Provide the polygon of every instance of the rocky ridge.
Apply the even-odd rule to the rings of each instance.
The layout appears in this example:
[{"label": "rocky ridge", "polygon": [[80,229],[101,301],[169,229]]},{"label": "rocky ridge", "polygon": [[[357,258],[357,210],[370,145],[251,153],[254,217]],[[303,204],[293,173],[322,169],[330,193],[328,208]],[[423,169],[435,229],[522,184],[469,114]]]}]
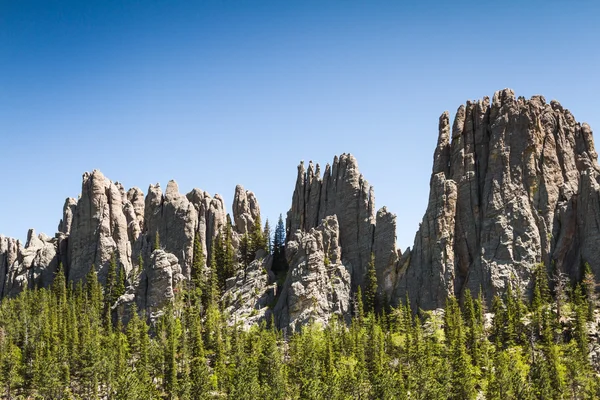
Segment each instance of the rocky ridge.
[{"label": "rocky ridge", "polygon": [[[351,154],[342,154],[322,171],[319,165],[300,163],[290,209],[287,214],[285,253],[289,268],[283,280],[271,272],[272,255],[257,254],[256,260],[230,278],[222,300],[232,320],[249,325],[270,318],[281,328],[297,329],[311,319],[327,323],[334,313],[346,320],[351,314],[358,287],[364,286],[369,262],[374,255],[380,305],[399,303],[407,297],[416,308],[435,309],[442,306],[448,295],[461,296],[467,288],[476,294],[480,289],[488,301],[511,285],[528,294],[532,269],[540,262],[577,280],[586,261],[600,279],[600,224],[596,222],[600,213],[600,171],[589,125],[577,123],[571,113],[554,100],[548,104],[542,96],[523,99],[507,88],[479,101],[470,101],[458,108],[452,125],[447,111],[439,119],[438,141],[434,153],[428,205],[412,248],[402,252],[396,249],[396,217],[384,207],[376,211],[374,191],[359,171],[357,161]],[[83,280],[93,264],[102,283],[113,253],[128,277],[129,290],[114,306],[125,314],[133,303],[155,315],[172,299],[175,286],[192,275],[194,237],[198,236],[206,262],[210,262],[214,239],[230,225],[236,250],[241,236],[249,232],[261,215],[256,196],[239,185],[235,189],[232,220],[227,214],[222,197],[196,189],[183,196],[174,181],[169,182],[164,192],[158,184],[150,186],[146,195],[137,187],[127,190],[96,171],[84,174],[80,199],[66,199],[57,234],[52,238],[30,231],[25,247],[17,240],[0,236],[0,297],[16,295],[26,287],[48,287],[61,262],[70,281]],[[155,250],[156,237],[160,238],[160,248]]]},{"label": "rocky ridge", "polygon": [[599,169],[590,126],[577,122],[571,113],[554,100],[549,103],[540,95],[530,98],[516,97],[511,89],[495,92],[494,97],[466,103],[458,108],[452,127],[447,111],[440,117],[438,143],[435,150],[428,207],[416,237],[409,266],[397,284],[394,298],[409,297],[419,308],[430,309],[441,307],[447,295],[461,295],[467,288],[476,294],[480,289],[489,302],[494,295],[503,293],[508,285],[519,286],[525,294],[531,287],[531,273],[536,264],[543,263],[551,270],[560,271],[575,280],[579,279],[583,263],[589,263],[596,275],[600,279],[599,223]]},{"label": "rocky ridge", "polygon": [[[17,294],[25,288],[46,287],[50,285],[61,262],[69,280],[76,282],[83,280],[93,266],[101,282],[105,281],[110,260],[114,253],[119,265],[125,272],[129,286],[128,295],[121,303],[136,303],[139,309],[159,309],[165,302],[159,298],[170,298],[175,284],[183,279],[189,279],[192,262],[194,237],[198,234],[205,259],[209,263],[213,240],[222,230],[227,221],[227,214],[223,199],[218,194],[212,197],[206,192],[196,188],[186,195],[180,194],[176,181],[170,181],[164,193],[159,185],[150,185],[146,197],[138,187],[126,191],[120,183],[111,181],[98,170],[83,175],[80,199],[67,198],[63,210],[63,215],[54,239],[43,235],[36,236],[31,229],[25,247],[16,239],[0,236],[0,298]],[[260,211],[253,192],[245,191],[246,196],[254,200],[242,211],[256,217]],[[158,233],[160,249],[155,251],[154,244]],[[245,217],[234,214],[236,219]]]},{"label": "rocky ridge", "polygon": [[390,298],[396,275],[396,265],[399,255],[396,249],[396,218],[394,214],[389,213],[385,207],[376,212],[374,190],[359,171],[356,159],[350,154],[343,154],[339,157],[335,157],[331,167],[328,163],[322,176],[319,164],[315,167],[311,161],[307,170],[302,162],[298,167],[298,173],[290,211],[288,212],[286,224],[287,237],[291,238],[298,230],[306,232],[317,227],[325,217],[336,215],[339,222],[339,242],[342,249],[341,258],[351,274],[353,290],[363,284],[371,254],[375,255],[375,263],[382,296]]}]

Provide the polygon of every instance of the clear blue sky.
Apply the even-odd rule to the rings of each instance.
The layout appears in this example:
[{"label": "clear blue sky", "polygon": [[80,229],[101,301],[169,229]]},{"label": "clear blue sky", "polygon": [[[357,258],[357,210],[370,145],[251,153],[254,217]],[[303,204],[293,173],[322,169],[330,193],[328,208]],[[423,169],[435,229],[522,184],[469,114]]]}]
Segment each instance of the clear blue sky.
[{"label": "clear blue sky", "polygon": [[401,248],[409,247],[425,210],[439,115],[446,109],[453,114],[463,101],[492,95],[494,91],[508,86],[524,97],[542,93],[548,100],[557,99],[579,119],[600,130],[600,50],[599,7],[592,1],[413,2],[389,1],[52,1],[0,0],[0,233],[24,239],[28,227],[54,235],[65,198],[79,195],[82,172],[100,168],[108,178],[147,190],[148,184],[176,179],[183,193],[195,187],[223,195],[230,209],[235,185],[239,183],[256,193],[265,217],[272,220],[289,209],[299,160],[330,163],[334,155],[349,151],[357,157],[362,172],[374,187],[378,207],[385,205],[398,216],[398,242]]}]

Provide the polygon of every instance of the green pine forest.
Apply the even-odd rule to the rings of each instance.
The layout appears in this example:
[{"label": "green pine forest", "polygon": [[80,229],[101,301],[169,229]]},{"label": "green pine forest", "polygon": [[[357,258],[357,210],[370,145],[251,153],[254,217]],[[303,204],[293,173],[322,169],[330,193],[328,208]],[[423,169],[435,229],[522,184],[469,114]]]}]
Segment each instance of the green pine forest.
[{"label": "green pine forest", "polygon": [[[408,301],[397,307],[388,307],[378,295],[373,261],[370,265],[365,286],[355,295],[352,321],[333,318],[326,327],[314,322],[298,332],[280,331],[269,320],[247,331],[230,325],[219,301],[223,284],[219,272],[229,269],[232,255],[227,233],[213,256],[208,275],[196,272],[187,286],[178,288],[175,300],[155,323],[149,325],[145,314],[134,312],[127,324],[110,309],[116,298],[125,291],[125,278],[113,259],[106,285],[101,286],[93,267],[83,283],[68,284],[61,267],[50,289],[27,290],[0,303],[0,395],[6,399],[421,399],[600,399],[600,379],[596,328],[597,304],[594,278],[588,267],[581,282],[571,283],[559,274],[549,274],[543,264],[535,268],[532,299],[509,286],[503,297],[494,297],[488,310],[485,299],[466,290],[461,298],[447,298],[445,310],[427,311],[412,309]],[[269,230],[256,229],[246,240],[249,247],[258,245],[281,257],[282,237],[268,244]],[[195,267],[205,263],[197,242]]]}]

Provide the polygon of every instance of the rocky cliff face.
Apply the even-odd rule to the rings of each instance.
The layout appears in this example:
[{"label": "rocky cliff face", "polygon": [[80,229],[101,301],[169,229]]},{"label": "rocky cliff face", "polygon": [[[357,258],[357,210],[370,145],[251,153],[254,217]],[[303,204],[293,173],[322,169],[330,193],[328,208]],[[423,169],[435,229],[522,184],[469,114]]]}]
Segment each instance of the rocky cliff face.
[{"label": "rocky cliff face", "polygon": [[236,185],[233,204],[233,212],[236,232],[243,235],[251,230],[257,220],[260,216],[260,208],[257,200],[253,192],[244,189],[242,185]]},{"label": "rocky cliff face", "polygon": [[440,117],[438,144],[435,151],[428,208],[416,236],[409,266],[397,284],[395,298],[403,298],[407,293],[416,306],[428,309],[442,306],[448,294],[460,295],[466,287],[476,294],[481,288],[486,299],[491,300],[493,295],[502,293],[508,285],[520,285],[525,292],[530,286],[531,273],[535,265],[541,262],[567,274],[574,279],[579,279],[582,263],[589,262],[596,274],[600,278],[599,226],[596,222],[600,211],[598,200],[599,195],[597,154],[594,149],[591,130],[588,125],[577,123],[571,113],[554,100],[548,104],[541,95],[527,100],[506,89],[496,93],[491,101],[487,98],[460,106],[451,128],[448,112]]},{"label": "rocky cliff face", "polygon": [[[376,211],[374,191],[359,171],[355,157],[343,153],[322,171],[318,165],[300,163],[291,206],[287,216],[286,256],[289,266],[285,280],[278,281],[271,271],[272,256],[257,254],[257,260],[228,280],[223,302],[231,317],[248,325],[272,317],[279,327],[295,329],[312,319],[326,323],[334,313],[348,319],[358,286],[364,285],[369,261],[374,256],[380,300],[396,304],[408,297],[414,306],[429,310],[442,306],[448,295],[462,295],[467,288],[476,293],[481,290],[488,301],[511,285],[520,286],[526,294],[531,285],[531,273],[538,262],[567,274],[574,280],[580,278],[582,264],[589,263],[600,281],[600,171],[589,125],[577,123],[571,113],[555,101],[547,103],[543,97],[518,98],[507,88],[494,96],[460,106],[451,125],[449,112],[440,116],[438,140],[433,159],[428,206],[412,247],[403,253],[396,249],[396,217],[384,207]],[[95,171],[84,174],[80,199],[66,199],[58,233],[52,238],[30,231],[26,244],[0,235],[0,297],[16,295],[25,288],[49,286],[61,262],[70,280],[79,282],[94,266],[103,282],[113,253],[128,277],[128,291],[114,306],[124,315],[136,305],[156,316],[172,297],[175,284],[191,277],[194,239],[197,234],[207,263],[210,259],[215,238],[231,226],[234,248],[261,216],[255,194],[237,185],[233,203],[233,223],[227,214],[222,197],[196,189],[183,196],[174,181],[169,182],[164,193],[159,185],[150,185],[146,196],[139,188],[128,189]],[[160,238],[159,249],[155,249],[156,236]]]},{"label": "rocky cliff face", "polygon": [[[121,303],[136,304],[140,309],[147,308],[153,312],[164,305],[157,293],[172,293],[174,283],[189,277],[192,263],[194,237],[198,233],[206,261],[210,261],[210,252],[213,241],[227,222],[224,200],[218,195],[212,197],[206,192],[196,189],[185,195],[180,194],[175,180],[169,182],[163,195],[160,185],[150,185],[146,197],[138,187],[126,191],[120,183],[111,181],[98,170],[83,175],[82,190],[79,199],[67,199],[63,208],[63,217],[59,224],[57,233],[53,239],[30,231],[25,246],[16,240],[0,236],[0,297],[16,295],[26,287],[32,288],[49,286],[61,262],[69,279],[76,282],[84,279],[92,266],[97,270],[100,282],[104,282],[111,257],[115,255],[119,265],[125,272],[130,289],[127,296]],[[258,214],[258,204],[252,192],[245,192],[253,201],[248,211],[255,219]],[[156,252],[154,248],[157,232],[160,239],[160,252]],[[140,260],[145,268],[140,271]]]},{"label": "rocky cliff face", "polygon": [[32,228],[28,233],[27,242],[24,246],[17,240],[0,235],[0,298],[7,296],[14,296],[26,288],[47,287],[52,281],[57,270],[59,262],[58,247],[58,239],[50,238],[43,234],[37,236]]},{"label": "rocky cliff face", "polygon": [[316,227],[328,216],[336,216],[339,223],[339,242],[342,249],[341,259],[351,275],[353,290],[363,284],[371,254],[374,253],[377,272],[382,283],[380,295],[390,297],[395,278],[397,258],[396,243],[396,225],[395,216],[383,208],[376,213],[374,191],[359,171],[356,159],[351,154],[343,154],[339,157],[335,157],[331,167],[328,163],[322,176],[319,165],[314,166],[310,161],[307,171],[302,162],[298,167],[298,175],[290,209],[286,223],[287,237],[291,238],[298,230],[307,232]]},{"label": "rocky cliff face", "polygon": [[340,246],[340,228],[337,215],[325,217],[316,228],[312,228],[307,232],[297,230],[288,241],[286,247],[286,256],[290,268],[280,296],[274,310],[278,326],[282,328],[297,329],[311,320],[318,322],[326,323],[335,313],[348,321],[351,310],[351,275],[348,266],[343,264],[342,257],[343,252]]},{"label": "rocky cliff face", "polygon": [[96,170],[91,173],[84,173],[81,195],[77,203],[72,199],[67,199],[65,205],[63,219],[59,227],[63,229],[61,233],[67,236],[68,247],[65,267],[68,272],[68,278],[76,282],[84,278],[93,264],[98,271],[101,282],[105,280],[108,264],[114,252],[118,261],[129,275],[132,269],[132,244],[129,238],[127,219],[124,212],[126,205],[131,206],[123,187],[118,183],[114,183],[105,177],[101,172]]}]

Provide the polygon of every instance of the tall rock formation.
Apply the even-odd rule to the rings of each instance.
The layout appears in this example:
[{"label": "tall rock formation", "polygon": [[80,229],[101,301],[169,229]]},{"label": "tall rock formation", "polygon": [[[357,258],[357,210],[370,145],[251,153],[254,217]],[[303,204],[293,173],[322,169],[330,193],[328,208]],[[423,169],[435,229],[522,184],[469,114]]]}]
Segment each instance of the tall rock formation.
[{"label": "tall rock formation", "polygon": [[227,222],[226,216],[227,216],[223,198],[218,193],[213,197],[207,192],[197,189],[193,189],[187,196],[188,200],[193,204],[196,209],[198,216],[198,221],[196,230],[199,236],[200,242],[203,246],[204,258],[209,264],[212,251],[212,244],[215,238],[224,228]]},{"label": "tall rock formation", "polygon": [[250,232],[256,221],[260,216],[260,208],[257,200],[253,192],[244,189],[242,185],[236,185],[233,204],[233,213],[236,233],[243,234]]},{"label": "tall rock formation", "polygon": [[195,206],[186,196],[179,193],[177,182],[170,180],[163,196],[160,185],[150,185],[145,202],[144,224],[146,237],[146,245],[153,245],[157,232],[159,235],[161,248],[177,257],[182,267],[182,274],[189,278],[193,255],[193,243],[198,223],[198,212]]},{"label": "tall rock formation", "polygon": [[50,238],[43,234],[37,236],[32,228],[28,233],[27,242],[24,246],[17,240],[0,235],[0,298],[7,296],[14,296],[26,288],[30,289],[47,287],[51,284],[58,269],[59,259],[57,252],[58,242],[57,238]]},{"label": "tall rock formation", "polygon": [[307,232],[317,227],[322,220],[329,216],[336,216],[339,223],[339,240],[342,250],[341,259],[351,274],[353,290],[363,284],[372,252],[375,256],[376,269],[381,282],[387,282],[380,287],[382,296],[390,297],[395,279],[397,256],[396,247],[396,225],[395,216],[383,208],[376,215],[374,190],[359,171],[356,159],[350,154],[342,154],[339,158],[335,156],[332,167],[328,163],[322,177],[319,165],[314,166],[311,161],[306,170],[302,162],[298,167],[298,174],[290,211],[288,212],[286,224],[287,237],[291,238],[297,230]]},{"label": "tall rock formation", "polygon": [[[180,194],[175,180],[168,182],[164,195],[159,185],[150,185],[146,197],[139,188],[132,188],[126,191],[120,183],[109,180],[99,170],[83,174],[82,189],[79,199],[67,198],[63,208],[63,215],[54,239],[43,235],[37,236],[31,229],[25,247],[17,240],[0,236],[0,297],[16,295],[25,288],[45,287],[50,285],[61,261],[64,266],[68,279],[75,282],[83,280],[93,266],[98,273],[100,282],[104,282],[111,257],[115,255],[119,265],[125,272],[130,287],[126,296],[119,301],[122,311],[135,302],[140,310],[147,308],[156,314],[163,305],[160,293],[172,293],[174,284],[184,278],[190,278],[194,239],[197,234],[204,253],[204,259],[209,263],[213,243],[217,235],[223,232],[228,221],[223,199],[218,195],[211,197],[208,193],[196,188],[186,195]],[[259,207],[255,195],[239,186],[236,190],[236,199],[240,197],[237,217],[252,225],[259,214]],[[156,234],[160,235],[159,251],[154,250]],[[140,263],[144,264],[144,269],[140,270]]]},{"label": "tall rock formation", "polygon": [[[574,281],[580,280],[583,263],[589,263],[600,282],[600,172],[590,126],[577,123],[571,113],[554,100],[549,103],[540,95],[525,100],[506,88],[493,96],[460,106],[452,123],[447,112],[440,117],[438,140],[434,153],[428,205],[412,249],[402,253],[396,249],[396,217],[384,207],[376,212],[373,189],[359,171],[355,157],[344,153],[321,173],[319,165],[300,165],[287,221],[286,257],[290,267],[284,282],[278,281],[270,267],[273,257],[257,255],[256,260],[228,280],[224,303],[234,318],[245,319],[245,326],[273,316],[278,326],[294,329],[312,319],[327,322],[332,314],[351,315],[351,300],[359,286],[364,285],[368,266],[373,253],[381,300],[398,303],[407,297],[416,308],[431,309],[443,306],[447,295],[461,296],[467,288],[476,294],[480,289],[488,301],[511,285],[520,287],[525,294],[531,287],[531,274],[537,264],[544,263],[549,270],[563,272]],[[0,298],[17,294],[25,288],[50,286],[61,262],[70,281],[83,280],[93,265],[104,282],[109,261],[114,254],[127,277],[128,291],[113,307],[122,314],[134,309],[133,304],[156,315],[173,296],[175,284],[192,276],[194,238],[198,236],[205,260],[209,263],[216,237],[231,227],[234,249],[261,217],[255,194],[238,185],[235,190],[231,222],[221,197],[196,189],[181,195],[175,180],[168,183],[164,193],[159,185],[150,185],[146,197],[139,188],[128,189],[96,172],[84,173],[80,198],[66,200],[57,234],[53,238],[29,232],[25,246],[17,240],[0,236]],[[160,238],[159,249],[154,249],[157,232]]]},{"label": "tall rock formation", "polygon": [[131,243],[129,239],[127,218],[124,213],[124,205],[128,203],[127,196],[122,185],[108,180],[99,170],[94,170],[91,174],[86,172],[83,176],[82,190],[81,195],[75,207],[73,200],[67,199],[64,209],[63,219],[59,227],[63,229],[61,233],[68,235],[68,249],[67,264],[68,278],[77,282],[85,277],[92,265],[98,270],[101,283],[106,278],[107,268],[113,253],[128,274],[132,271],[131,255],[132,255]]},{"label": "tall rock formation", "polygon": [[503,293],[508,285],[518,285],[526,292],[530,287],[533,268],[541,262],[578,280],[583,262],[590,263],[596,275],[600,279],[600,225],[596,223],[600,211],[597,154],[594,149],[591,130],[588,125],[577,123],[571,113],[554,100],[548,104],[542,96],[535,96],[528,100],[516,97],[512,90],[506,89],[495,93],[494,97],[467,103],[458,109],[451,129],[447,111],[440,118],[438,143],[435,150],[428,207],[415,239],[409,266],[399,281],[395,293],[396,301],[408,294],[414,305],[426,309],[442,306],[448,295],[461,295],[466,287],[476,294],[481,289],[488,302],[494,295]]}]

